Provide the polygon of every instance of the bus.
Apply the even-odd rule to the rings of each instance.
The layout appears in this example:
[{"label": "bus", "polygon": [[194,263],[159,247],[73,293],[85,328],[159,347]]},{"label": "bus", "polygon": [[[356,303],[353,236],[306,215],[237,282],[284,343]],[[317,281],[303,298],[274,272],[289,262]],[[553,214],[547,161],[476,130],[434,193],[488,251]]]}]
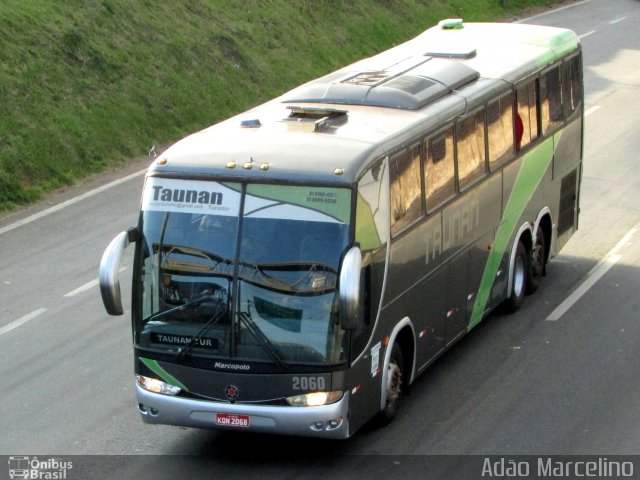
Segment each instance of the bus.
[{"label": "bus", "polygon": [[19,478],[28,479],[31,471],[30,466],[31,465],[29,456],[11,456],[8,458],[9,470],[9,478],[12,480]]},{"label": "bus", "polygon": [[147,423],[345,439],[375,417],[386,423],[395,417],[402,396],[422,371],[498,306],[514,311],[540,286],[548,263],[578,228],[583,132],[583,93],[581,47],[576,33],[566,29],[518,24],[474,23],[446,19],[410,41],[298,87],[277,98],[182,139],[154,159],[146,174],[138,225],[118,235],[105,250],[100,267],[100,289],[108,314],[123,314],[118,271],[126,246],[135,244],[131,305],[137,404],[142,419]]}]

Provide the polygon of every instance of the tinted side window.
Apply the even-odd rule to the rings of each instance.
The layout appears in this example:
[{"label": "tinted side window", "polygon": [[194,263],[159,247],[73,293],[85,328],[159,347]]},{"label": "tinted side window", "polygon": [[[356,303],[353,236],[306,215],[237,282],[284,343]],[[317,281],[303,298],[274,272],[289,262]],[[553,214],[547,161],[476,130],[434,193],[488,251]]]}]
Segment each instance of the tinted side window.
[{"label": "tinted side window", "polygon": [[517,89],[517,106],[516,129],[517,136],[516,139],[517,148],[519,149],[527,145],[538,137],[538,120],[537,97],[537,80],[534,79],[529,83]]},{"label": "tinted side window", "polygon": [[565,102],[568,115],[571,115],[580,106],[582,99],[582,94],[580,70],[580,56],[575,56],[566,62],[563,67],[564,90],[565,94]]},{"label": "tinted side window", "polygon": [[554,68],[542,75],[540,83],[540,98],[541,108],[542,130],[543,134],[547,133],[556,126],[560,124],[564,117],[564,113],[562,99],[562,90],[560,68],[559,66]]},{"label": "tinted side window", "polygon": [[425,167],[426,203],[429,212],[455,194],[455,170],[454,159],[453,128],[451,127],[443,132],[425,141],[426,162]]},{"label": "tinted side window", "polygon": [[513,112],[514,98],[513,93],[510,93],[489,104],[487,110],[487,123],[489,154],[490,168],[493,170],[509,159],[515,151],[514,132],[514,110]]},{"label": "tinted side window", "polygon": [[355,238],[363,252],[376,250],[387,241],[389,230],[389,198],[385,187],[389,180],[389,168],[387,159],[381,159],[372,165],[359,180],[358,185]]},{"label": "tinted side window", "polygon": [[391,211],[391,231],[393,235],[412,222],[420,216],[422,212],[422,196],[420,164],[420,150],[419,145],[411,148],[393,156],[390,161]]},{"label": "tinted side window", "polygon": [[464,119],[457,124],[457,155],[459,184],[461,189],[473,183],[480,178],[486,173],[485,152],[485,141],[484,110],[482,110]]}]

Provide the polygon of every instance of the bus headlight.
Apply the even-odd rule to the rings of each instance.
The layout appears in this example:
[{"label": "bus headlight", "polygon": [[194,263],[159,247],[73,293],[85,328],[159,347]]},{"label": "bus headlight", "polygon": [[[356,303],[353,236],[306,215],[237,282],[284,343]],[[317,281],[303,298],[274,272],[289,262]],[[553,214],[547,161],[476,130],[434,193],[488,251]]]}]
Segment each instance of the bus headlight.
[{"label": "bus headlight", "polygon": [[159,380],[140,375],[136,375],[137,383],[143,388],[152,392],[161,394],[174,396],[181,392],[180,388]]},{"label": "bus headlight", "polygon": [[343,397],[343,391],[332,391],[330,392],[314,392],[306,394],[293,396],[286,398],[287,402],[292,406],[299,406],[303,407],[314,406],[320,406],[337,402]]}]

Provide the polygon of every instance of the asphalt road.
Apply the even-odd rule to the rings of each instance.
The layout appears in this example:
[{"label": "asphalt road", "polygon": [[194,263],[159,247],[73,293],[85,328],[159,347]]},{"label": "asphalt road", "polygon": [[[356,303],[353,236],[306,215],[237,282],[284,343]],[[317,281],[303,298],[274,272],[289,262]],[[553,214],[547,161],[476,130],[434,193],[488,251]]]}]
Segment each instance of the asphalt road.
[{"label": "asphalt road", "polygon": [[[104,314],[96,282],[101,252],[116,233],[136,223],[143,177],[138,164],[118,176],[131,175],[111,185],[115,177],[95,180],[109,187],[95,192],[96,183],[54,198],[53,205],[43,204],[0,220],[0,455],[205,455],[197,460],[118,457],[95,460],[97,467],[116,478],[132,478],[148,472],[179,474],[197,466],[217,474],[233,476],[240,470],[245,478],[282,477],[308,478],[322,471],[345,477],[368,476],[374,478],[424,473],[423,455],[597,455],[640,454],[640,174],[637,161],[640,144],[640,2],[633,0],[591,0],[526,20],[533,23],[572,28],[582,37],[585,64],[586,132],[580,230],[549,267],[544,284],[516,315],[493,315],[433,365],[417,380],[396,421],[384,429],[368,426],[348,441],[332,442],[143,425],[135,407],[129,310],[120,318]],[[433,477],[451,477],[457,459],[443,456],[429,467]],[[130,298],[131,250],[122,263],[130,267],[122,273],[123,298]]]}]

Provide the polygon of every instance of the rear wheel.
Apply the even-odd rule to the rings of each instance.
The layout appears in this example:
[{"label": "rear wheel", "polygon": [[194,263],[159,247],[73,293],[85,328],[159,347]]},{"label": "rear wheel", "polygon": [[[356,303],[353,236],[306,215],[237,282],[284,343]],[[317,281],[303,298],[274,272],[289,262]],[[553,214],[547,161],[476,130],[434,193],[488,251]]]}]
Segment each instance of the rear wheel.
[{"label": "rear wheel", "polygon": [[386,404],[380,415],[384,424],[391,422],[396,416],[403,389],[403,355],[400,346],[394,342],[391,353],[387,373],[387,381],[385,386],[386,390]]},{"label": "rear wheel", "polygon": [[543,277],[546,273],[546,241],[544,233],[541,228],[537,228],[535,243],[532,250],[531,261],[526,287],[526,293],[530,294],[535,292],[539,287]]},{"label": "rear wheel", "polygon": [[505,303],[506,308],[510,311],[513,312],[519,309],[524,298],[527,287],[527,279],[529,275],[530,265],[527,250],[523,243],[520,241],[516,249],[513,267],[511,274],[511,286],[512,284],[511,294],[507,299]]}]

